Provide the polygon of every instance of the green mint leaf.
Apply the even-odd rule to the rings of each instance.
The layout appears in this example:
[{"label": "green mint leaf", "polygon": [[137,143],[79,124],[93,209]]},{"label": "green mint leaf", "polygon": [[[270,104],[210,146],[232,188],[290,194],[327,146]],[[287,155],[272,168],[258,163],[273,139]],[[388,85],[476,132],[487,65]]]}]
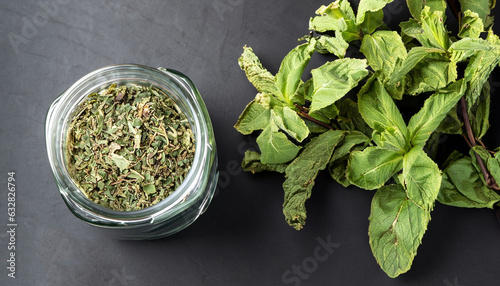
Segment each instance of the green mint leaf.
[{"label": "green mint leaf", "polygon": [[413,47],[408,53],[406,57],[402,63],[391,75],[390,84],[394,85],[398,85],[402,84],[401,80],[422,61],[428,57],[437,54],[444,54],[445,50],[439,49],[422,47]]},{"label": "green mint leaf", "polygon": [[398,33],[393,31],[378,31],[370,35],[365,35],[362,42],[360,50],[366,57],[370,66],[376,71],[381,71],[381,76],[384,78],[389,78],[395,69],[395,64],[399,61],[401,61],[406,58],[407,54],[406,49]]},{"label": "green mint leaf", "polygon": [[484,24],[486,21],[491,9],[495,6],[496,1],[492,0],[476,0],[472,1],[468,0],[459,0],[462,11],[467,12],[465,11],[469,10],[478,14],[479,18],[481,19]]},{"label": "green mint leaf", "polygon": [[368,12],[365,14],[365,18],[363,22],[361,23],[360,28],[364,35],[368,35],[371,34],[378,28],[383,24],[384,13],[382,9],[377,11],[372,12]]},{"label": "green mint leaf", "polygon": [[316,48],[315,46],[316,51],[322,54],[330,53],[333,54],[339,58],[344,58],[346,51],[349,46],[349,44],[345,41],[340,32],[336,31],[334,37],[327,35],[321,35],[316,42]]},{"label": "green mint leaf", "polygon": [[370,143],[371,139],[364,134],[358,131],[347,131],[343,139],[337,146],[334,152],[328,165],[328,169],[332,178],[345,187],[349,186],[351,184],[346,175],[346,171],[348,162],[349,154],[354,151],[360,151],[366,148],[366,146]]},{"label": "green mint leaf", "polygon": [[396,277],[409,270],[430,220],[430,213],[424,210],[407,198],[405,191],[400,185],[389,185],[381,188],[377,191],[372,201],[369,222],[369,241],[373,254],[381,268],[392,278]]},{"label": "green mint leaf", "polygon": [[335,104],[339,110],[339,114],[337,118],[337,121],[340,126],[342,130],[350,130],[352,131],[357,130],[368,136],[372,135],[373,131],[366,123],[362,117],[358,109],[358,104],[349,98],[344,97],[340,100],[335,103]]},{"label": "green mint leaf", "polygon": [[500,62],[500,50],[496,49],[489,51],[479,51],[472,56],[471,57],[469,63],[466,68],[464,77],[466,81],[469,81],[469,86],[466,95],[467,104],[469,111],[471,107],[475,104],[481,93],[483,86],[490,76],[490,75],[493,70]]},{"label": "green mint leaf", "polygon": [[427,39],[426,43],[430,44],[432,47],[439,48],[446,50],[449,48],[450,42],[448,32],[444,24],[445,18],[445,14],[441,11],[431,11],[429,6],[423,8],[421,14],[421,18],[423,33],[426,39]]},{"label": "green mint leaf", "polygon": [[122,172],[128,168],[131,162],[122,156],[111,152],[110,157],[113,162],[120,170]]},{"label": "green mint leaf", "polygon": [[419,0],[407,0],[407,5],[412,15],[416,20],[420,20],[420,16],[421,12],[424,7],[425,6],[429,6],[431,11],[439,11],[444,12],[446,9],[447,5],[445,0],[429,0],[425,1]]},{"label": "green mint leaf", "polygon": [[359,27],[355,23],[355,16],[348,0],[339,0],[327,6],[321,6],[316,12],[319,16],[311,18],[309,22],[309,29],[312,30],[323,33],[329,31],[341,32],[343,39],[348,42],[361,39],[360,31]]},{"label": "green mint leaf", "polygon": [[441,173],[436,163],[426,155],[422,148],[418,146],[411,149],[408,153],[404,155],[402,177],[408,198],[410,199],[421,208],[426,211],[432,210],[435,201],[439,192],[441,181]]},{"label": "green mint leaf", "polygon": [[370,190],[377,189],[384,185],[394,174],[401,170],[403,163],[403,154],[399,151],[390,150],[377,147],[369,147],[361,151],[352,152],[350,156],[347,168],[347,177],[351,183],[361,188]]},{"label": "green mint leaf", "polygon": [[264,92],[277,95],[278,91],[275,84],[275,79],[273,75],[263,67],[258,57],[253,52],[252,48],[245,46],[242,54],[238,60],[238,63],[241,69],[245,72],[248,79],[256,88],[260,92]]},{"label": "green mint leaf", "polygon": [[408,127],[410,136],[409,137],[411,146],[418,146],[423,147],[430,136],[436,129],[452,108],[456,106],[457,103],[465,92],[465,84],[463,80],[460,80],[451,84],[446,88],[439,91],[429,97],[424,103],[424,105],[420,111],[411,118]]},{"label": "green mint leaf", "polygon": [[456,108],[452,108],[446,115],[445,117],[437,128],[436,131],[437,132],[448,134],[462,134],[462,122],[458,117],[457,110]]},{"label": "green mint leaf", "polygon": [[283,188],[285,192],[283,207],[283,213],[288,224],[298,230],[302,229],[307,216],[306,213],[305,202],[310,197],[312,189],[314,185],[314,181],[319,171],[324,169],[329,161],[334,149],[337,144],[343,137],[343,132],[330,130],[312,139],[305,145],[304,149],[299,156],[288,165],[285,172],[285,180],[283,184]]},{"label": "green mint leaf", "polygon": [[299,117],[297,113],[285,105],[284,107],[276,107],[271,111],[273,120],[276,125],[287,134],[299,142],[303,142],[302,141],[309,136],[309,130],[303,119]]},{"label": "green mint leaf", "polygon": [[451,53],[451,60],[457,62],[461,62],[466,60],[475,54],[479,51],[490,51],[494,49],[495,45],[485,40],[481,39],[468,38],[464,38],[452,44],[449,49]]},{"label": "green mint leaf", "polygon": [[278,127],[272,119],[269,125],[263,130],[261,134],[257,137],[256,141],[260,149],[261,153],[261,162],[264,164],[278,164],[285,163],[294,159],[297,155],[300,149],[300,147],[296,145],[289,140],[286,135],[280,132]]},{"label": "green mint leaf", "polygon": [[[470,208],[488,208],[492,209],[494,205],[500,202],[500,195],[486,186],[481,171],[475,168],[470,157],[463,157],[450,162],[443,172],[443,178],[439,194],[437,200],[441,203],[452,206]],[[490,166],[491,169],[495,170],[495,167]],[[494,164],[493,160],[490,165]]]},{"label": "green mint leaf", "polygon": [[332,62],[328,62],[320,67],[312,70],[311,72],[313,80],[314,90],[312,96],[312,101],[310,111],[315,112],[334,104],[339,99],[345,95],[354,87],[358,85],[358,82],[368,75],[366,60],[346,58],[347,59],[338,59]]},{"label": "green mint leaf", "polygon": [[392,2],[394,0],[362,0],[359,2],[358,9],[356,19],[356,24],[358,25],[362,24],[365,20],[367,11],[368,12],[376,12],[383,9],[387,4]]},{"label": "green mint leaf", "polygon": [[359,111],[366,123],[374,130],[372,135],[373,139],[378,146],[395,150],[396,151],[402,151],[407,150],[409,146],[407,141],[408,133],[407,127],[399,110],[383,85],[379,81],[375,79],[376,73],[365,85],[358,94],[358,103]]},{"label": "green mint leaf", "polygon": [[425,92],[432,92],[439,89],[445,88],[447,85],[456,80],[457,76],[456,64],[443,56],[442,59],[433,59],[433,61],[422,61],[416,65],[414,69],[407,75],[406,80],[407,87],[406,88],[406,92],[411,95],[416,95]]},{"label": "green mint leaf", "polygon": [[486,81],[481,92],[481,94],[476,103],[470,110],[469,117],[474,136],[478,139],[481,140],[486,133],[489,128],[490,105],[491,101],[490,97],[490,86],[488,81]]},{"label": "green mint leaf", "polygon": [[311,38],[310,42],[300,45],[295,48],[286,55],[282,62],[279,70],[275,77],[275,82],[279,92],[278,91],[277,97],[284,102],[291,106],[295,103],[303,103],[301,99],[295,96],[299,86],[303,72],[311,57],[315,49],[315,40]]},{"label": "green mint leaf", "polygon": [[473,12],[469,10],[468,10],[464,12],[464,16],[462,18],[462,25],[458,34],[459,38],[479,38],[480,34],[484,31],[484,27],[482,19],[480,18],[478,14]]},{"label": "green mint leaf", "polygon": [[249,171],[254,174],[259,172],[266,171],[272,171],[282,173],[284,173],[287,166],[286,164],[263,164],[261,161],[261,157],[260,153],[253,151],[247,150],[245,153],[244,158],[241,164],[243,171]]},{"label": "green mint leaf", "polygon": [[246,107],[244,111],[243,111],[234,127],[237,130],[241,133],[245,135],[251,134],[254,130],[262,130],[268,126],[270,121],[271,113],[270,109],[265,107],[254,100],[253,99]]}]

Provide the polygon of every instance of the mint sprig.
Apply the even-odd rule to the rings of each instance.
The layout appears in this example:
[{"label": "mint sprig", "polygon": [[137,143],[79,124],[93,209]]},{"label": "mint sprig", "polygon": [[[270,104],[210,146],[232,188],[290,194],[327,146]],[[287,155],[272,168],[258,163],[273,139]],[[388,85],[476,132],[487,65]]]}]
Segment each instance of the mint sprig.
[{"label": "mint sprig", "polygon": [[[339,0],[320,7],[309,21],[310,35],[284,58],[277,74],[273,75],[264,68],[251,48],[245,47],[238,63],[258,92],[254,100],[248,104],[235,125],[236,130],[246,135],[259,131],[257,142],[261,152],[247,152],[241,166],[250,172],[275,171],[285,174],[283,213],[288,224],[298,230],[304,227],[306,220],[306,201],[310,196],[319,171],[327,169],[334,180],[345,186],[352,185],[375,192],[371,208],[369,231],[369,241],[376,260],[389,277],[395,277],[409,270],[426,230],[436,201],[452,206],[475,208],[493,208],[500,205],[499,188],[496,181],[500,180],[500,152],[487,150],[480,140],[489,129],[490,91],[488,80],[491,73],[500,62],[500,39],[492,30],[493,18],[489,15],[495,0],[460,1],[459,32],[454,36],[446,27],[447,1],[406,0],[412,18],[400,24],[400,31],[391,31],[383,22],[383,9],[391,0],[360,0],[356,15],[348,0]],[[452,153],[446,162],[439,167],[433,156],[442,134],[462,134],[471,148],[469,154]],[[310,79],[303,81],[303,73],[314,52],[338,57],[312,70]],[[415,95],[424,100],[421,109],[413,114],[406,114],[397,107]],[[364,58],[346,57],[348,49],[358,49]],[[458,15],[458,3],[449,0],[451,11]]]}]

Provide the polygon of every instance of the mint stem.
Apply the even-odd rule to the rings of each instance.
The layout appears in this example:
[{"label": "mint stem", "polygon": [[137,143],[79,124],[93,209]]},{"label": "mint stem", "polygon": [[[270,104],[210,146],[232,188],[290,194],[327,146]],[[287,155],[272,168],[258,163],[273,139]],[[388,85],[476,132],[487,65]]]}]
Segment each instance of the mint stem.
[{"label": "mint stem", "polygon": [[297,104],[294,105],[299,109],[298,115],[306,119],[324,127],[331,130],[335,130],[335,128],[329,125],[314,118],[310,116],[305,108]]},{"label": "mint stem", "polygon": [[[462,96],[460,101],[462,110],[462,114],[465,128],[467,136],[466,138],[471,148],[478,145],[470,124],[465,97],[466,96]],[[481,170],[486,183],[489,188],[496,190],[500,190],[500,188],[495,181],[495,180],[491,175],[487,169],[482,159],[477,152],[474,151],[475,156],[479,166]]]}]

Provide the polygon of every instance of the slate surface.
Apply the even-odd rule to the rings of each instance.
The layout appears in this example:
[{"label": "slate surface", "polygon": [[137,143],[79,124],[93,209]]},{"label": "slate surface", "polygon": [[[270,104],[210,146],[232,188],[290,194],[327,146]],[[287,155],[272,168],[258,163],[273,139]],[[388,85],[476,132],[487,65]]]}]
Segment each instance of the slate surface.
[{"label": "slate surface", "polygon": [[[0,44],[1,81],[0,96],[0,235],[0,285],[311,285],[441,285],[446,286],[499,285],[500,226],[490,210],[468,210],[436,205],[432,219],[411,271],[396,279],[390,279],[382,272],[371,254],[367,233],[370,202],[374,192],[341,187],[324,174],[319,177],[308,205],[308,223],[299,233],[286,225],[281,210],[283,196],[281,188],[282,176],[270,174],[254,175],[242,172],[238,166],[244,151],[255,144],[252,138],[241,136],[232,127],[243,108],[256,93],[236,64],[245,44],[251,46],[271,72],[275,73],[286,53],[297,44],[297,38],[307,34],[308,19],[324,1],[261,0],[155,1],[97,1],[55,0],[50,2],[21,0],[0,2],[1,39]],[[71,84],[87,73],[103,66],[118,63],[132,63],[173,68],[185,73],[194,81],[204,98],[214,124],[218,147],[221,176],[220,188],[207,212],[187,229],[171,237],[153,241],[117,241],[74,217],[63,203],[51,173],[45,147],[44,130],[45,115],[52,101]],[[14,171],[17,185],[16,279],[7,278],[8,241],[6,181],[9,171]],[[386,9],[386,20],[392,24],[408,17],[402,1],[396,1]],[[311,63],[324,61],[316,57]],[[491,121],[499,119],[495,112]],[[500,85],[493,79],[493,88]]]}]

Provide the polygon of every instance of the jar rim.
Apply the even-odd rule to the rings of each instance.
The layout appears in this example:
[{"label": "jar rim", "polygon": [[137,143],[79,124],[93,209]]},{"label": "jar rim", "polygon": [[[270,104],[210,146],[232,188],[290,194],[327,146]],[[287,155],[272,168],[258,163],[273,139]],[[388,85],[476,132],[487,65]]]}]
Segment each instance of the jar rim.
[{"label": "jar rim", "polygon": [[[46,119],[46,141],[50,164],[61,194],[75,215],[91,223],[99,223],[100,225],[117,226],[141,224],[165,219],[181,212],[195,202],[197,198],[202,195],[203,174],[210,169],[214,159],[215,141],[211,139],[213,131],[206,107],[197,89],[188,77],[180,72],[172,69],[159,69],[137,64],[118,64],[103,67],[87,74],[74,83],[55,100],[49,109]],[[120,81],[144,85],[153,85],[164,90],[176,103],[188,119],[193,131],[195,146],[195,153],[191,168],[181,184],[174,192],[156,204],[140,210],[128,211],[117,211],[100,205],[90,200],[78,187],[69,175],[64,153],[68,122],[74,110],[90,93],[101,89],[105,86]]]}]

